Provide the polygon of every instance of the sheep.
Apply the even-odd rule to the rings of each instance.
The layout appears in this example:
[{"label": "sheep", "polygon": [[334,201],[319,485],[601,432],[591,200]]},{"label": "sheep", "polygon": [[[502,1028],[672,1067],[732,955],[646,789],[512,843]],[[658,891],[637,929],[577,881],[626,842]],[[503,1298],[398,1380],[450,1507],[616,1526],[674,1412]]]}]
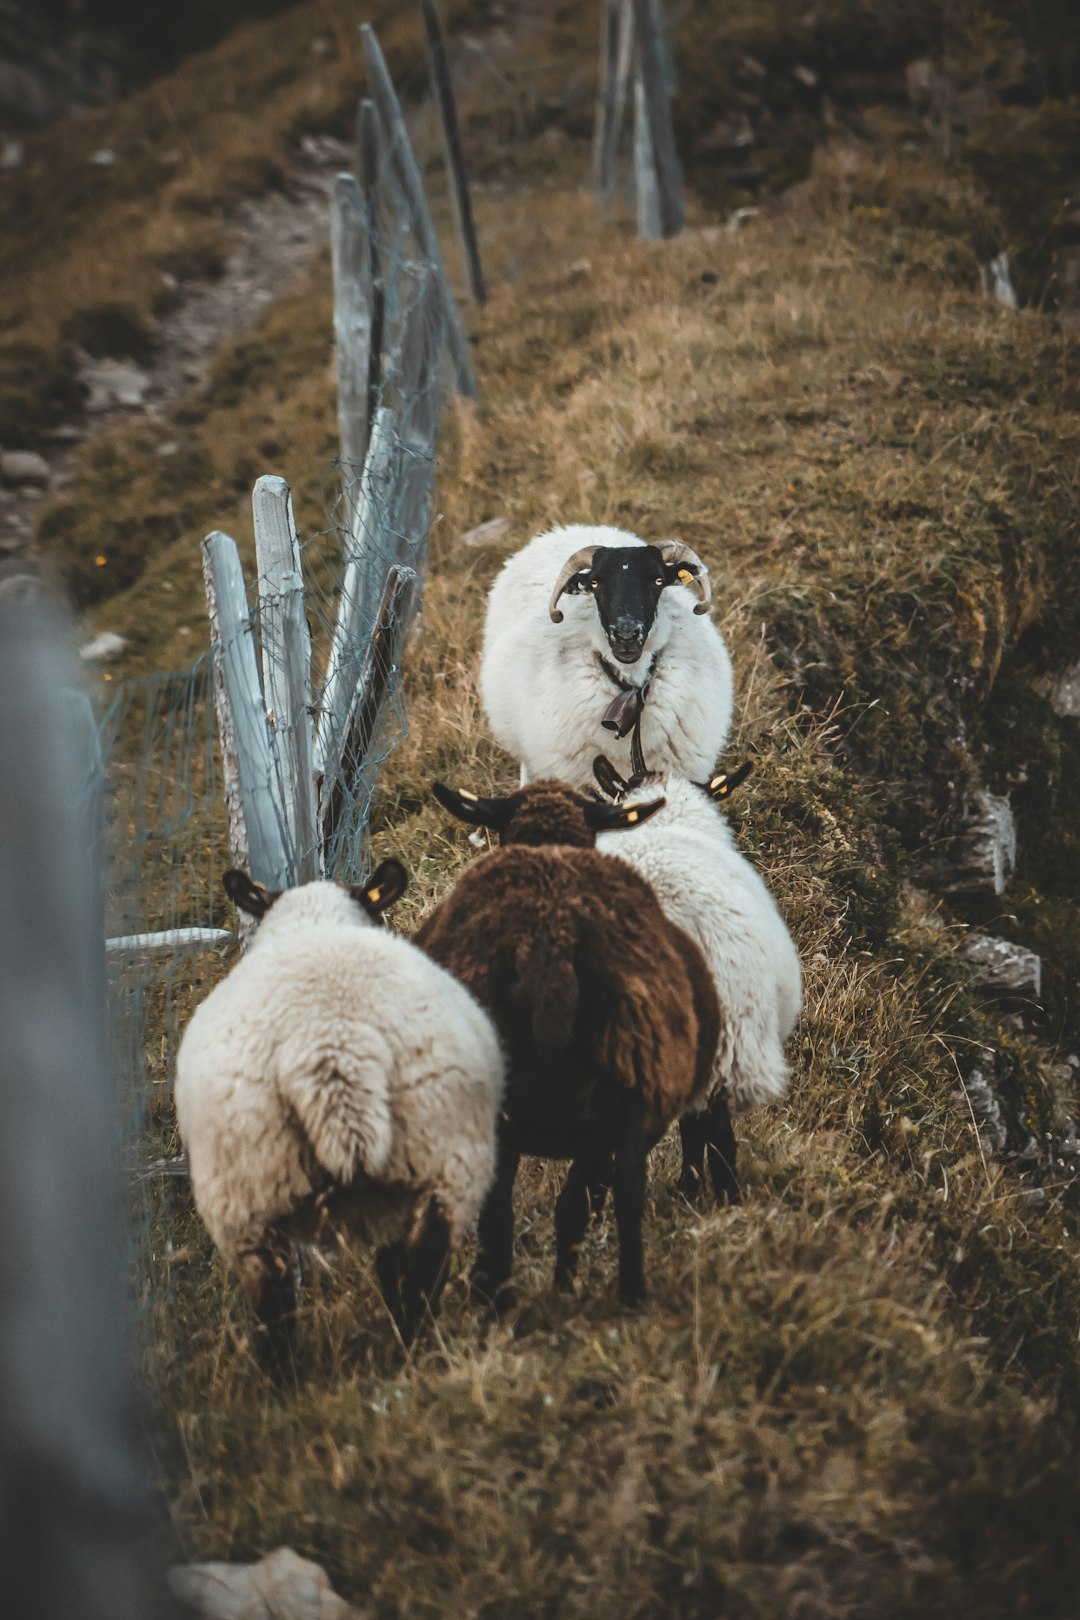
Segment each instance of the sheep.
[{"label": "sheep", "polygon": [[260,920],[248,951],[194,1013],[178,1051],[175,1101],[198,1210],[226,1263],[235,1270],[259,1322],[257,1347],[273,1372],[285,1366],[296,1300],[289,1241],[339,1229],[378,1245],[375,1271],[403,1342],[412,1342],[426,1306],[436,1309],[450,1250],[475,1222],[494,1172],[495,1121],[503,1090],[503,1062],[491,1021],[461,985],[409,942],[374,925],[406,886],[401,864],[385,860],[367,884],[348,888],[321,880],[279,893],[262,888],[237,869],[224,874],[226,891],[240,909]]},{"label": "sheep", "polygon": [[716,1198],[738,1199],[729,1172],[734,1148],[727,1108],[738,1115],[783,1097],[790,1079],[782,1048],[800,1013],[802,1001],[801,968],[796,946],[764,881],[739,850],[719,804],[749,772],[748,764],[731,774],[716,774],[703,787],[670,774],[636,777],[628,784],[602,755],[593,765],[600,788],[618,803],[628,791],[662,793],[667,804],[635,839],[598,836],[597,849],[629,865],[652,885],[668,918],[687,932],[701,948],[715,981],[722,1013],[722,1028],[710,1085],[680,1123],[683,1157],[680,1189],[692,1199],[702,1187],[705,1149]]},{"label": "sheep", "polygon": [[[592,761],[604,749],[625,774],[637,769],[674,770],[692,779],[708,776],[723,748],[731,724],[733,684],[730,657],[721,635],[706,617],[711,595],[708,570],[693,550],[673,540],[650,544],[628,532],[608,527],[574,525],[538,535],[504,564],[489,593],[480,674],[481,699],[494,737],[521,763],[521,783],[544,776],[557,777],[586,793],[592,786]],[[687,592],[670,586],[691,585],[702,599],[695,604]]]},{"label": "sheep", "polygon": [[469,824],[498,830],[504,846],[472,865],[418,931],[415,941],[462,981],[496,1022],[507,1057],[507,1100],[500,1124],[495,1182],[480,1217],[478,1257],[471,1278],[476,1295],[503,1304],[512,1264],[514,1179],[522,1153],[573,1161],[556,1206],[556,1287],[570,1287],[591,1204],[598,1211],[612,1185],[619,1238],[619,1298],[632,1307],[646,1296],[641,1233],[648,1152],[673,1120],[691,1108],[708,1085],[719,1036],[717,996],[703,956],[691,939],[666,919],[651,887],[625,864],[600,855],[593,847],[597,831],[634,828],[661,810],[664,800],[620,808],[588,800],[563,783],[542,780],[503,798],[483,798],[435,784],[434,793],[450,812]]}]

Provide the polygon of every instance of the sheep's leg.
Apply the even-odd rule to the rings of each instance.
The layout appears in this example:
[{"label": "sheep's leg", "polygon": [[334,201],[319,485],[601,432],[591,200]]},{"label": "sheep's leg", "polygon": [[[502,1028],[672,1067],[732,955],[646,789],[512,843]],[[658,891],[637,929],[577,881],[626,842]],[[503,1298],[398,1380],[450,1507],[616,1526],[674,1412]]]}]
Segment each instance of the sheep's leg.
[{"label": "sheep's leg", "polygon": [[500,1306],[507,1306],[512,1302],[507,1284],[512,1268],[513,1230],[513,1187],[520,1159],[520,1150],[504,1138],[499,1141],[496,1177],[480,1215],[478,1227],[479,1243],[478,1254],[470,1278],[473,1296]]},{"label": "sheep's leg", "polygon": [[240,1279],[245,1296],[259,1322],[254,1341],[257,1359],[269,1375],[280,1381],[289,1368],[292,1358],[292,1344],[296,1305],[296,1286],[290,1244],[283,1236],[270,1232],[259,1246],[242,1253],[239,1261]]},{"label": "sheep's leg", "polygon": [[646,1293],[644,1276],[642,1223],[645,1203],[647,1154],[645,1142],[642,1099],[636,1093],[629,1098],[620,1141],[615,1153],[613,1183],[615,1212],[619,1239],[619,1299],[625,1306],[636,1307],[643,1303]]},{"label": "sheep's leg", "polygon": [[733,1205],[742,1201],[736,1172],[737,1160],[737,1148],[726,1093],[720,1090],[711,1100],[708,1109],[702,1117],[707,1123],[707,1157],[714,1194],[719,1203],[727,1202]]},{"label": "sheep's leg", "polygon": [[593,1161],[591,1172],[588,1179],[587,1192],[591,1214],[597,1219],[602,1216],[608,1193],[611,1188],[613,1179],[613,1162],[612,1155],[608,1154]]},{"label": "sheep's leg", "polygon": [[708,1132],[707,1114],[703,1112],[687,1114],[679,1122],[682,1153],[682,1169],[678,1184],[679,1191],[691,1202],[697,1202],[704,1188],[704,1163]]},{"label": "sheep's leg", "polygon": [[570,1290],[577,1266],[579,1247],[584,1238],[590,1213],[601,1215],[612,1178],[611,1154],[574,1160],[556,1203],[555,1221],[557,1248],[555,1286],[564,1291]]},{"label": "sheep's leg", "polygon": [[433,1199],[429,1204],[420,1234],[405,1252],[401,1288],[402,1313],[399,1328],[404,1344],[410,1345],[427,1312],[434,1317],[448,1275],[451,1233],[448,1223]]}]

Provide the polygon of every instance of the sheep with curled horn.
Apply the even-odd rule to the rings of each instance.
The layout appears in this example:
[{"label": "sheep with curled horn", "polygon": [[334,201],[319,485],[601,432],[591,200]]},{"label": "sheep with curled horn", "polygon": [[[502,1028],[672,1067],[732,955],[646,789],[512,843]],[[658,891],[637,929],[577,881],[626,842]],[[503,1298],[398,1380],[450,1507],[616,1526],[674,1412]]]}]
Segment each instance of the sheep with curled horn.
[{"label": "sheep with curled horn", "polygon": [[737,1115],[779,1100],[788,1090],[789,1074],[783,1047],[798,1018],[802,1001],[801,967],[797,949],[775,902],[761,876],[740,851],[720,806],[751,771],[748,763],[729,773],[716,773],[699,785],[668,773],[623,779],[605,756],[598,756],[593,766],[600,790],[617,804],[638,794],[663,795],[666,803],[634,840],[599,835],[596,848],[625,864],[650,883],[669,919],[696,941],[713,975],[721,1010],[721,1032],[709,1085],[680,1121],[683,1161],[680,1189],[692,1199],[702,1191],[705,1158],[718,1200],[738,1198],[729,1110]]},{"label": "sheep with curled horn", "polygon": [[237,906],[260,921],[249,949],[194,1012],[178,1050],[175,1101],[197,1208],[225,1262],[236,1272],[259,1322],[255,1347],[273,1374],[288,1368],[296,1301],[291,1247],[296,1239],[339,1235],[362,1239],[376,1248],[376,1270],[384,1299],[406,1344],[439,1300],[449,1251],[470,1231],[494,1174],[496,1116],[503,1089],[503,1062],[492,1023],[462,985],[409,942],[376,924],[406,886],[402,865],[390,859],[362,886],[316,881],[282,892],[266,890],[238,869],[225,873],[225,889]]},{"label": "sheep with curled horn", "polygon": [[612,1187],[619,1240],[619,1297],[627,1306],[640,1304],[645,1292],[642,1232],[647,1154],[672,1122],[693,1107],[709,1083],[719,1035],[718,997],[698,945],[666,918],[650,885],[628,867],[593,848],[598,832],[631,839],[665,801],[613,806],[587,799],[563,783],[541,780],[503,798],[484,798],[434,785],[435,796],[455,817],[499,832],[503,846],[470,866],[417,933],[416,942],[462,982],[494,1019],[507,1059],[507,1094],[500,1125],[496,1177],[480,1218],[480,1249],[473,1275],[475,1292],[498,1303],[512,1271],[513,1185],[522,1154],[573,1161],[556,1206],[556,1285],[569,1288],[591,1207],[597,1211]]},{"label": "sheep with curled horn", "polygon": [[629,532],[608,527],[576,525],[537,535],[505,563],[489,592],[480,675],[481,697],[494,737],[520,762],[523,782],[545,776],[561,778],[583,792],[592,789],[592,759],[603,750],[625,776],[645,767],[698,779],[707,776],[726,743],[732,715],[732,670],[725,642],[708,616],[712,595],[708,568],[693,549],[673,539],[652,544]]}]

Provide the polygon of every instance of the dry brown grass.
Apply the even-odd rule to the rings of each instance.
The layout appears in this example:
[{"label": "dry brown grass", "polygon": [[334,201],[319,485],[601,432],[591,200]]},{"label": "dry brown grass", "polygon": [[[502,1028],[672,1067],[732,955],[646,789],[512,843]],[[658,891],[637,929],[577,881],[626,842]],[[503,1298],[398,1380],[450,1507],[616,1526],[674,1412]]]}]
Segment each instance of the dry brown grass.
[{"label": "dry brown grass", "polygon": [[[251,1556],[284,1540],[327,1563],[338,1586],[375,1616],[744,1616],[1071,1615],[1075,1608],[1080,1299],[1074,1192],[1030,1209],[1015,1176],[985,1162],[957,1084],[989,1047],[1012,1054],[1010,1103],[1045,1130],[1059,1105],[1046,1070],[1052,1051],[976,1000],[940,935],[900,888],[906,864],[945,830],[963,764],[952,738],[994,739],[996,693],[1028,691],[1079,621],[1074,527],[1079,419],[1074,335],[1033,313],[1012,318],[977,298],[946,217],[965,205],[956,183],[915,159],[886,166],[851,151],[823,158],[800,201],[733,238],[701,224],[673,243],[644,247],[556,173],[479,196],[481,237],[495,293],[475,329],[484,411],[454,408],[446,424],[423,631],[409,655],[410,734],[383,774],[373,852],[403,854],[413,878],[398,924],[409,930],[473,853],[426,797],[431,776],[497,789],[514,775],[484,731],[474,682],[482,595],[503,554],[549,521],[611,521],[688,540],[707,556],[738,676],[739,714],[730,757],[756,751],[760,766],[731,813],[791,919],[807,970],[807,1011],[794,1042],[791,1102],[741,1127],[746,1203],[739,1211],[693,1211],[675,1195],[672,1147],[654,1155],[647,1237],[652,1303],[640,1318],[614,1310],[611,1225],[593,1234],[576,1296],[551,1292],[553,1168],[533,1165],[519,1188],[518,1311],[498,1327],[472,1309],[456,1274],[436,1333],[403,1365],[362,1256],[315,1280],[304,1305],[298,1392],[277,1398],[252,1364],[239,1297],[212,1257],[182,1184],[152,1185],[153,1235],[137,1266],[157,1468],[179,1556]],[[334,447],[325,262],[219,363],[210,391],[161,428],[125,431],[94,447],[45,543],[78,577],[96,553],[127,560],[130,577],[105,575],[97,617],[133,641],[120,675],[185,664],[206,645],[197,544],[207,527],[226,526],[250,549],[249,484],[264,469],[290,477],[306,532],[322,526]],[[154,1050],[153,1151],[174,1149],[167,1045]],[[462,549],[462,531],[505,514],[513,528],[496,550]],[[1035,812],[1049,828],[1071,815],[1058,766]],[[1038,769],[1069,752],[1042,705]],[[559,160],[584,172],[583,142]]]}]

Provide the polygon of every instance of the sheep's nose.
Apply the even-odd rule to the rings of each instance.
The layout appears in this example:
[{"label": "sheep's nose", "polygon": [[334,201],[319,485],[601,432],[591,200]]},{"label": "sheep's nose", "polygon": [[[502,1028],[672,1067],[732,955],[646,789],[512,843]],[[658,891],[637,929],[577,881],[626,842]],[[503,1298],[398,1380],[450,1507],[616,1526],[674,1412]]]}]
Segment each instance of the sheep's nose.
[{"label": "sheep's nose", "polygon": [[640,656],[644,643],[644,629],[638,620],[620,617],[611,627],[609,640],[616,655],[622,662],[633,662]]}]

